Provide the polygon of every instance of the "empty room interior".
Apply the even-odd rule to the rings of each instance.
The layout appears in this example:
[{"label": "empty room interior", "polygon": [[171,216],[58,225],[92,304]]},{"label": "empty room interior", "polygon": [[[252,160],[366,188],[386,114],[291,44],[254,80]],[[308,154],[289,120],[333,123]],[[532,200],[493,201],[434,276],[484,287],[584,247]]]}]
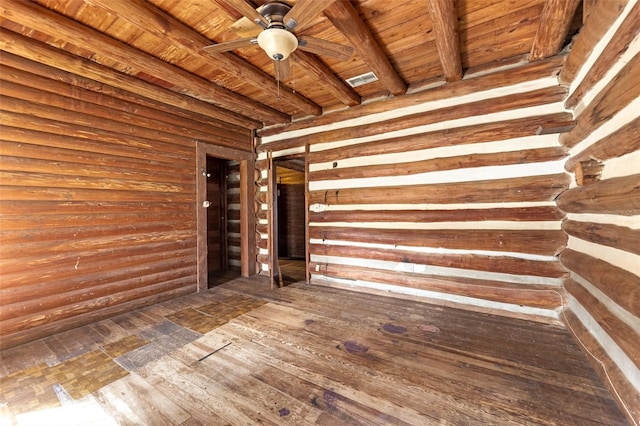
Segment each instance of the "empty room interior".
[{"label": "empty room interior", "polygon": [[640,0],[1,0],[0,9],[0,425],[356,425],[640,425]]}]

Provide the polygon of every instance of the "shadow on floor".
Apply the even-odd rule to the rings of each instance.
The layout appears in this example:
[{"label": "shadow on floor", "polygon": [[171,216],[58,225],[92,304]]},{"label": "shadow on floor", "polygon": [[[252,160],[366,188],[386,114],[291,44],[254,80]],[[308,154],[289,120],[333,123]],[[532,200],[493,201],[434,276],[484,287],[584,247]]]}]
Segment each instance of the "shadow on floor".
[{"label": "shadow on floor", "polygon": [[214,271],[209,272],[208,277],[208,288],[212,288],[233,280],[241,276],[240,270],[226,269],[226,270]]}]

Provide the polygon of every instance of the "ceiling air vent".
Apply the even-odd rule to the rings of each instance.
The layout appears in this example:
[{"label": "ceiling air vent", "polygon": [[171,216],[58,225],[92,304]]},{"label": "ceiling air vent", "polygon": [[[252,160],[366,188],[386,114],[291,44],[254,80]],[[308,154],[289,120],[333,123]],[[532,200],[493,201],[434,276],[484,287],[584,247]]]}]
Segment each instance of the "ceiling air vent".
[{"label": "ceiling air vent", "polygon": [[355,88],[356,87],[373,82],[378,80],[377,76],[372,72],[371,72],[353,77],[346,80],[346,81],[350,86]]}]

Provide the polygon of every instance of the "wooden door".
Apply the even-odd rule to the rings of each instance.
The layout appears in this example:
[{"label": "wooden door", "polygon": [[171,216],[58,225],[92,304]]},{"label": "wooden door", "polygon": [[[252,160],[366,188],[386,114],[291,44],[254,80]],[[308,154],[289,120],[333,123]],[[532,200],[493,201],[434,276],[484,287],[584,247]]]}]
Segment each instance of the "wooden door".
[{"label": "wooden door", "polygon": [[208,255],[207,259],[209,276],[227,270],[226,219],[226,161],[216,158],[207,156],[207,201],[209,201],[209,206],[207,210],[207,233]]}]

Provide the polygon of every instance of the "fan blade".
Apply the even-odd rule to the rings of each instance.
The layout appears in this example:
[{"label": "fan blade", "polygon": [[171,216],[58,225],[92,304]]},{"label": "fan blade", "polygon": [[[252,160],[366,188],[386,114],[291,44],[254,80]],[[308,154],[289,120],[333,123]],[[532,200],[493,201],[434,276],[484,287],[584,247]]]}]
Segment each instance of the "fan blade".
[{"label": "fan blade", "polygon": [[310,20],[332,4],[336,0],[299,0],[286,15],[283,20],[284,24],[290,29],[294,29],[298,25],[304,23]]},{"label": "fan blade", "polygon": [[203,47],[203,48],[207,53],[214,54],[226,52],[240,48],[252,45],[253,44],[257,44],[257,38],[243,38],[239,39],[230,41],[207,46]]},{"label": "fan blade", "polygon": [[276,79],[280,81],[287,79],[291,76],[291,64],[288,57],[287,59],[280,61],[274,61],[274,66]]},{"label": "fan blade", "polygon": [[257,25],[266,28],[270,23],[255,9],[248,3],[244,0],[224,0],[235,9]]},{"label": "fan blade", "polygon": [[312,37],[305,36],[298,38],[299,45],[298,46],[299,49],[310,53],[331,57],[342,61],[346,61],[354,54],[354,47],[344,45]]}]

